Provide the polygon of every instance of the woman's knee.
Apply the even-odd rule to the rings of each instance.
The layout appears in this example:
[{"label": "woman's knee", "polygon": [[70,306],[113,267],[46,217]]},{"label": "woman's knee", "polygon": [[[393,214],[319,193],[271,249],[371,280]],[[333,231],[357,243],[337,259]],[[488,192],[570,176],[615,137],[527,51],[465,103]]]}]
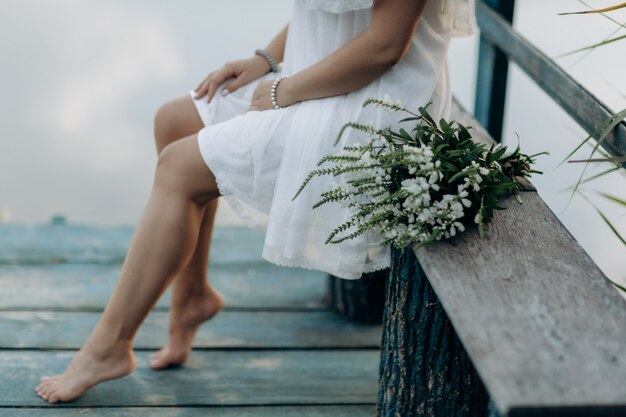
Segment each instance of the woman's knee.
[{"label": "woman's knee", "polygon": [[199,205],[205,205],[220,195],[213,175],[202,158],[196,143],[198,137],[194,135],[171,143],[164,147],[158,158],[155,180],[155,186],[160,188],[169,193],[181,193]]},{"label": "woman's knee", "polygon": [[174,116],[175,108],[174,102],[170,101],[160,106],[155,115],[154,125],[155,141],[157,148],[157,152],[160,153],[168,145],[174,141],[173,135],[175,128],[175,120]]},{"label": "woman's knee", "polygon": [[201,120],[190,96],[184,96],[165,103],[156,111],[154,125],[156,146],[159,153],[169,144],[179,139],[183,138],[199,131],[204,126]]}]

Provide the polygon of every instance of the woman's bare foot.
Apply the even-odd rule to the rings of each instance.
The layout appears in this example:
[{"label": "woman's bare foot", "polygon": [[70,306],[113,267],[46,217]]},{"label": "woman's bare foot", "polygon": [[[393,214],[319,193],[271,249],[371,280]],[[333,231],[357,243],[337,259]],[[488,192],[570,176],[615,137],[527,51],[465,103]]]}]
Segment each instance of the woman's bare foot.
[{"label": "woman's bare foot", "polygon": [[214,317],[224,307],[224,302],[223,297],[211,287],[207,287],[201,292],[190,293],[184,301],[180,300],[173,304],[171,310],[169,337],[168,345],[153,354],[150,359],[150,366],[154,369],[160,369],[183,364],[187,358],[192,348],[193,339],[197,330],[202,323]]},{"label": "woman's bare foot", "polygon": [[42,377],[36,391],[39,396],[51,403],[70,401],[76,398],[95,385],[104,381],[123,377],[133,372],[136,367],[136,361],[130,344],[125,342],[107,349],[91,348],[89,343],[78,352],[62,375]]}]

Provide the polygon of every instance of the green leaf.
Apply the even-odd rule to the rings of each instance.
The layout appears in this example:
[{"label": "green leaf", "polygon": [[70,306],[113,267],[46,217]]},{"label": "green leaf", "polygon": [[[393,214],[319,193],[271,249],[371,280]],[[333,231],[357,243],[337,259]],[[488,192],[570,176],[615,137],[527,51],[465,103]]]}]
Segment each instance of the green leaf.
[{"label": "green leaf", "polygon": [[626,207],[626,199],[623,199],[607,193],[601,192],[596,193],[598,194],[609,200],[614,202],[618,204]]},{"label": "green leaf", "polygon": [[601,210],[594,206],[594,207],[598,213],[611,230],[620,241],[626,246],[626,239],[623,237],[612,223]]},{"label": "green leaf", "polygon": [[[590,158],[594,155],[598,148],[606,138],[609,134],[626,116],[626,108],[611,117],[577,147],[574,151],[570,153],[566,159],[570,157],[577,150],[593,136],[595,136],[594,133],[600,133],[600,136],[597,141],[591,153]],[[585,164],[580,176],[573,190],[569,200],[571,201],[575,192],[577,191],[581,183],[587,168],[588,164]]]},{"label": "green leaf", "polygon": [[558,13],[558,15],[567,15],[588,14],[593,14],[604,13],[617,10],[619,9],[626,8],[626,2],[612,6],[600,9],[590,10],[585,11],[569,12]]}]

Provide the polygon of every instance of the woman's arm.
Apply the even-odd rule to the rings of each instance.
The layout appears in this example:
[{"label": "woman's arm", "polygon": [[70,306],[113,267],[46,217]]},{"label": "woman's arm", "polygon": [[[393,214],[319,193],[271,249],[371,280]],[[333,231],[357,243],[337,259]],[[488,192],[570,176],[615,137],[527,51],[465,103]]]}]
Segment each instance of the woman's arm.
[{"label": "woman's arm", "polygon": [[[195,98],[199,99],[206,95],[209,102],[212,99],[219,86],[230,78],[235,78],[223,89],[222,94],[226,95],[233,92],[239,88],[259,78],[271,70],[271,68],[268,62],[261,56],[255,55],[252,57],[226,63],[221,69],[211,72],[198,86],[195,90],[196,94]],[[265,49],[278,63],[283,60],[286,39],[288,31],[288,24],[272,39]]]},{"label": "woman's arm", "polygon": [[277,100],[280,105],[289,105],[304,100],[319,98],[347,93],[369,84],[396,64],[405,54],[426,2],[426,0],[375,0],[370,28],[321,61],[295,74],[281,83],[278,91]]},{"label": "woman's arm", "polygon": [[[285,45],[288,32],[288,25],[286,25],[272,40],[266,47],[265,50],[267,52],[278,62],[282,62],[284,57]],[[268,68],[269,70],[269,63]]]},{"label": "woman's arm", "polygon": [[[427,0],[375,0],[370,27],[365,31],[319,62],[295,74],[281,82],[277,90],[277,103],[283,107],[305,100],[327,97],[347,93],[369,84],[396,64],[406,53],[422,12]],[[252,101],[251,110],[260,110],[271,108],[268,97],[272,82],[266,81],[258,86]]]}]

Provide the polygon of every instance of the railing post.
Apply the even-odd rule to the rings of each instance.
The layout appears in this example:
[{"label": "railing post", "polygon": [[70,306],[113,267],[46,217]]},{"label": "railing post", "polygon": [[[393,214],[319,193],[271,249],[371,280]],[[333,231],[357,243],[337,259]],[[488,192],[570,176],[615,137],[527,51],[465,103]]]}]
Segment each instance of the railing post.
[{"label": "railing post", "polygon": [[389,269],[386,269],[364,274],[359,280],[348,280],[329,275],[327,279],[326,299],[327,303],[331,310],[348,319],[355,322],[370,324],[378,324],[382,322],[382,318],[385,300],[384,290],[386,280],[389,274]]},{"label": "railing post", "polygon": [[[497,142],[501,142],[508,73],[508,59],[505,54],[489,42],[485,37],[481,36],[480,41],[476,89],[475,110],[475,117],[488,131]],[[515,0],[478,0],[484,2],[504,17],[509,23],[513,21]]]},{"label": "railing post", "polygon": [[[402,252],[392,248],[391,272],[387,281],[380,368],[380,384],[378,410],[378,417],[412,417],[425,416],[484,417],[488,415],[489,396],[431,285],[428,281],[411,247]],[[498,417],[495,412],[488,417]]]}]

